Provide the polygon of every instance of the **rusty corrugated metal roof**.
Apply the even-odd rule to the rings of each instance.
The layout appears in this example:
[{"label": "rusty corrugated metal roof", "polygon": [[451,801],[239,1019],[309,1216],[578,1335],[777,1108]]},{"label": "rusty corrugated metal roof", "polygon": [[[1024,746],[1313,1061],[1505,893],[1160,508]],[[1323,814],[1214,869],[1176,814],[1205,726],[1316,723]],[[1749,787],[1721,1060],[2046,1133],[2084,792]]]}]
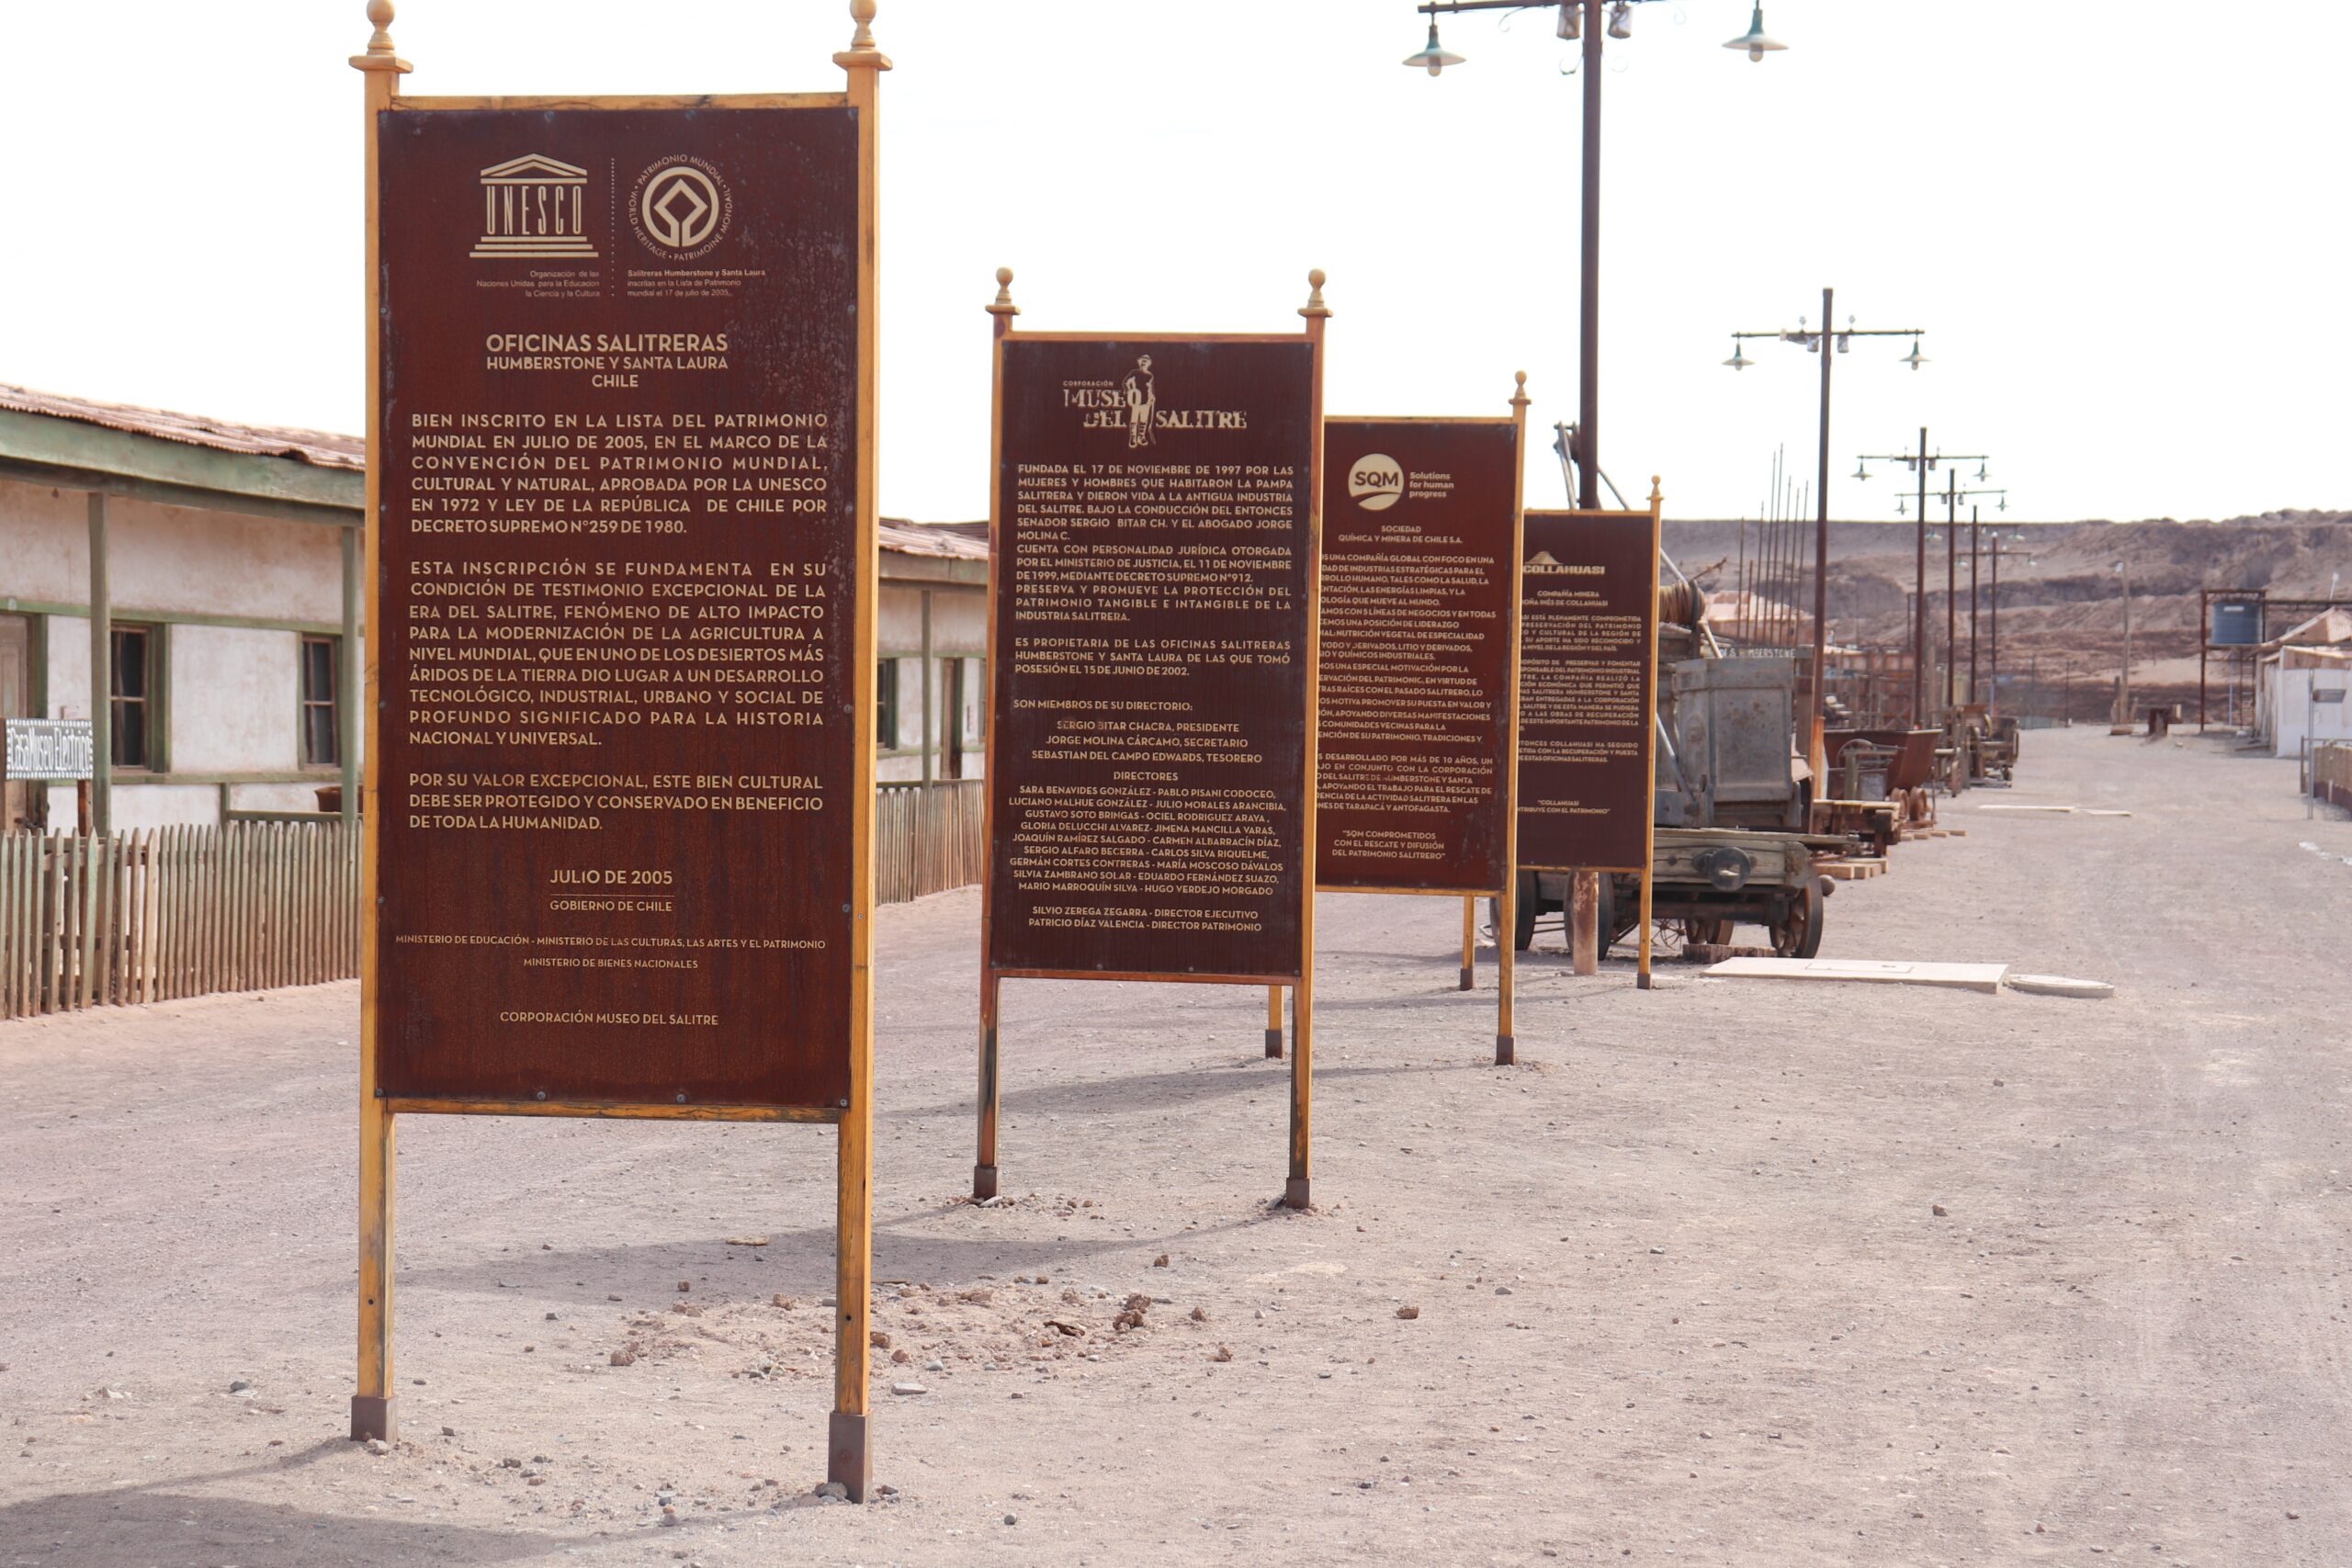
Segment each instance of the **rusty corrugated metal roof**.
[{"label": "rusty corrugated metal roof", "polygon": [[288,457],[322,468],[365,471],[365,444],[357,437],[297,428],[254,426],[203,416],[61,395],[0,383],[0,409],[85,423],[128,433],[239,454]]},{"label": "rusty corrugated metal roof", "polygon": [[905,520],[884,518],[878,525],[880,548],[910,555],[982,561],[989,559],[989,549],[984,534],[978,539],[962,531],[975,525],[964,524],[949,525],[922,525]]}]

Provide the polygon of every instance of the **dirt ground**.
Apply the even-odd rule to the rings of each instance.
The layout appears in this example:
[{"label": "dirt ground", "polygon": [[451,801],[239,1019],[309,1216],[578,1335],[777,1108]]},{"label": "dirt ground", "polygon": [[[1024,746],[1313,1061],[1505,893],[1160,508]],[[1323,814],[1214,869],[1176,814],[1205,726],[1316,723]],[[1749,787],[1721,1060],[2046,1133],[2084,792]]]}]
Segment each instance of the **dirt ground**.
[{"label": "dirt ground", "polygon": [[[1643,995],[1623,962],[1579,981],[1554,949],[1523,966],[1517,1068],[1489,1066],[1493,993],[1454,990],[1456,908],[1437,899],[1324,898],[1314,1212],[1281,1213],[1286,1068],[1261,1060],[1261,998],[1210,987],[1008,985],[1003,1207],[968,1206],[977,898],[967,891],[884,911],[880,920],[877,1359],[874,1506],[822,1502],[833,1147],[827,1130],[417,1118],[402,1122],[398,1337],[404,1442],[379,1456],[345,1440],[354,1323],[355,987],[232,997],[0,1028],[0,1568],[532,1563],[1536,1563],[1552,1560],[1743,1564],[2340,1564],[2352,1561],[2352,1196],[2345,944],[2352,927],[2352,821],[2312,818],[2287,764],[2082,731],[2028,734],[2021,784],[1947,805],[1968,836],[1899,847],[1893,875],[1838,889],[1824,955],[1984,960],[2115,982],[2111,1001],[1707,979],[1676,966]],[[2129,818],[1984,812],[2027,802],[2128,808]]]}]

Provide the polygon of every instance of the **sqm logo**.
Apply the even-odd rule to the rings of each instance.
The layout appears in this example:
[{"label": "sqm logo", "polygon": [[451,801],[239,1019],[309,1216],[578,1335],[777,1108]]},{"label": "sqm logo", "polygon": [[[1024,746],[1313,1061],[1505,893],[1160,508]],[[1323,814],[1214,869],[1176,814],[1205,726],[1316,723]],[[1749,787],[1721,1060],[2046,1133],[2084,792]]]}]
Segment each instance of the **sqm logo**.
[{"label": "sqm logo", "polygon": [[480,175],[485,219],[481,236],[469,254],[472,259],[535,258],[594,259],[597,253],[584,234],[585,170],[535,152],[484,169]]},{"label": "sqm logo", "polygon": [[690,259],[707,253],[724,237],[731,219],[731,195],[714,166],[700,159],[683,154],[666,158],[643,171],[629,196],[629,215],[633,231],[649,249],[674,259]]},{"label": "sqm logo", "polygon": [[1363,457],[1351,466],[1349,476],[1349,493],[1366,511],[1379,512],[1393,506],[1405,493],[1405,476],[1400,465],[1391,457],[1375,454]]}]

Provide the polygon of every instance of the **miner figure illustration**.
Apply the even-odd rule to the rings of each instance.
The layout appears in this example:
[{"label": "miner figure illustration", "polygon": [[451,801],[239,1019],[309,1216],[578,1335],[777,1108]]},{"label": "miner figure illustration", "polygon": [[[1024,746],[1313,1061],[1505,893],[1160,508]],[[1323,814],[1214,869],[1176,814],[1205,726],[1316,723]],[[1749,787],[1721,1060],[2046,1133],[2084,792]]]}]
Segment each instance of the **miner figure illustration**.
[{"label": "miner figure illustration", "polygon": [[1125,378],[1124,388],[1128,417],[1129,448],[1153,445],[1155,437],[1156,394],[1151,368],[1151,356],[1146,355],[1139,357],[1136,368]]}]

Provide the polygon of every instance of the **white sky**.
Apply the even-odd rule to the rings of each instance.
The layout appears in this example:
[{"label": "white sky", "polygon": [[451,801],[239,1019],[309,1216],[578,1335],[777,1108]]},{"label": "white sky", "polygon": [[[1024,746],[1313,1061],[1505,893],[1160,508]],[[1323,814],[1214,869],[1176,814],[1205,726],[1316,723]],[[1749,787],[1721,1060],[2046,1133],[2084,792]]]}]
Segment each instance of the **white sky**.
[{"label": "white sky", "polygon": [[[1748,372],[1723,370],[1731,332],[1817,320],[1825,283],[1863,326],[1926,327],[1929,367],[1902,368],[1900,340],[1866,341],[1839,362],[1834,472],[1917,440],[1989,455],[2017,517],[2199,516],[2352,504],[2342,470],[2347,326],[2342,69],[2352,53],[2352,6],[2305,0],[2247,8],[2155,0],[1991,5],[1769,0],[1767,25],[1792,48],[1756,65],[1716,46],[1747,28],[1749,0],[1667,0],[1636,7],[1634,39],[1611,46],[1605,152],[1602,464],[1630,495],[1662,473],[1670,517],[1754,513],[1778,443],[1811,474],[1818,362],[1792,345],[1762,343]],[[1406,0],[883,0],[876,35],[899,68],[885,78],[883,509],[934,521],[985,514],[991,269],[1008,263],[1032,329],[1294,330],[1310,265],[1329,271],[1331,412],[1498,413],[1517,367],[1530,371],[1536,425],[1575,417],[1578,83],[1547,11],[1449,17],[1444,39],[1471,63],[1437,80],[1399,67],[1426,28]],[[0,381],[239,418],[357,431],[362,416],[358,53],[368,34],[363,0],[0,2]],[[824,90],[851,29],[843,0],[403,0],[393,29],[417,93]],[[1834,487],[1838,516],[1890,516],[1898,478]],[[1541,439],[1531,455],[1531,502],[1559,504],[1557,471]]]}]

